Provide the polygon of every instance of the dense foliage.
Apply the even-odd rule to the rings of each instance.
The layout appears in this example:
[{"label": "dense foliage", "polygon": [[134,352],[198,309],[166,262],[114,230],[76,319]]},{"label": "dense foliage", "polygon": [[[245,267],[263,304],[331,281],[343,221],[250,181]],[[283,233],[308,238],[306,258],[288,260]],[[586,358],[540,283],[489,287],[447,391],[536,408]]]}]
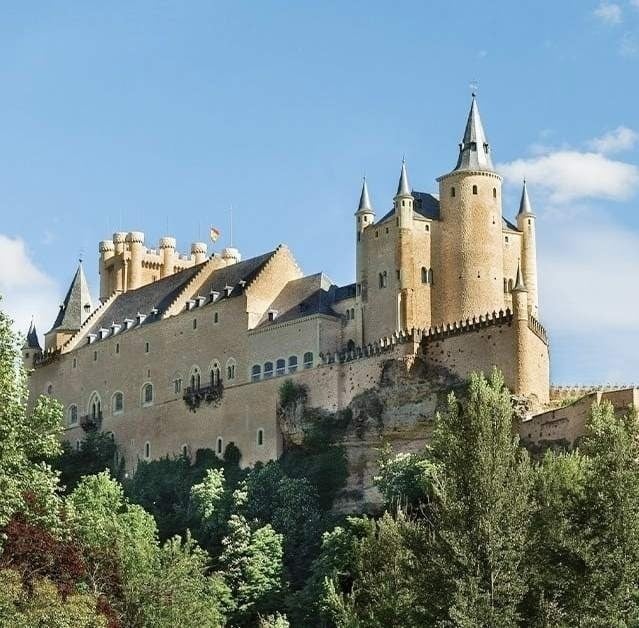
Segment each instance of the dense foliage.
[{"label": "dense foliage", "polygon": [[[377,483],[387,507],[378,517],[336,517],[331,506],[346,480],[346,454],[338,442],[351,416],[305,409],[306,436],[302,445],[289,445],[281,460],[242,469],[240,452],[231,444],[221,459],[209,450],[198,451],[193,461],[183,457],[140,462],[133,476],[124,480],[113,441],[101,434],[90,435],[78,451],[59,444],[61,408],[53,399],[40,398],[27,408],[24,372],[19,367],[17,341],[4,314],[0,317],[0,626],[116,627],[305,626],[381,627],[392,626],[639,626],[639,431],[635,415],[617,416],[610,405],[595,406],[578,450],[548,453],[532,461],[514,435],[511,399],[499,374],[472,376],[463,395],[450,395],[446,411],[437,417],[431,445],[421,453],[395,455],[389,447],[382,448]],[[287,381],[281,391],[281,404],[306,404],[305,390]]]}]

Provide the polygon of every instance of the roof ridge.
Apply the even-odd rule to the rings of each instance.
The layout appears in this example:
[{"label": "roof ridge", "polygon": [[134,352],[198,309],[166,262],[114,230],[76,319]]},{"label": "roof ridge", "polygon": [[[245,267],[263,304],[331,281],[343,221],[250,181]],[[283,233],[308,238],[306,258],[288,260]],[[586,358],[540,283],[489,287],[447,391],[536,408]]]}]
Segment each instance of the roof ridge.
[{"label": "roof ridge", "polygon": [[99,311],[102,315],[121,293],[115,290],[111,295],[96,308],[91,313],[74,335],[70,338],[60,347],[60,351],[65,353],[75,348],[81,339],[83,333],[89,325],[89,324],[93,322],[94,318]]}]

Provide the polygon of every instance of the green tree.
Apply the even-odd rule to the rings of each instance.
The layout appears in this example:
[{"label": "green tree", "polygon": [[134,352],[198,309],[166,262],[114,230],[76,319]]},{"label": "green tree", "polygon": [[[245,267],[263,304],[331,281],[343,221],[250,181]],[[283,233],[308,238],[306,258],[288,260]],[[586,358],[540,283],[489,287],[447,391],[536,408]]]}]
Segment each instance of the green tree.
[{"label": "green tree", "polygon": [[513,412],[509,392],[504,386],[503,376],[495,370],[489,379],[477,374],[471,375],[466,397],[460,401],[452,392],[449,397],[447,411],[438,417],[432,445],[432,457],[439,470],[434,473],[432,489],[433,499],[434,544],[432,557],[445,587],[443,599],[440,592],[430,603],[441,608],[447,619],[460,626],[513,626],[519,619],[518,607],[526,591],[525,562],[531,504],[532,471],[528,456],[513,435]]},{"label": "green tree", "polygon": [[59,435],[61,430],[62,409],[58,402],[47,396],[40,396],[29,410],[27,404],[26,374],[20,366],[19,338],[11,330],[11,320],[0,310],[0,496],[0,527],[4,526],[15,513],[23,513],[27,520],[53,530],[60,530],[60,500],[57,474],[44,461],[60,453]]}]

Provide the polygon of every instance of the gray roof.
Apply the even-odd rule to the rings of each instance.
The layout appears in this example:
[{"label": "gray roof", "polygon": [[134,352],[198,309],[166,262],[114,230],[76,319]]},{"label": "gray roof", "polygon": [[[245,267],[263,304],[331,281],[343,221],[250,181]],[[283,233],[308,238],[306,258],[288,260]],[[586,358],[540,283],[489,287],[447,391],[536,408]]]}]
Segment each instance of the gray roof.
[{"label": "gray roof", "polygon": [[[413,189],[412,194],[415,201],[413,206],[415,213],[429,219],[436,220],[440,219],[439,204],[439,199],[433,195],[429,193],[414,191]],[[393,216],[395,212],[394,207],[377,222],[379,223],[383,222]]]},{"label": "gray roof", "polygon": [[522,265],[518,264],[517,271],[515,286],[514,285],[513,291],[525,292],[527,291],[521,270],[521,266]]},{"label": "gray roof", "polygon": [[473,94],[471,105],[463,138],[460,147],[459,157],[456,165],[453,171],[466,170],[494,170],[491,158],[489,145],[482,124],[477,104],[475,95]]},{"label": "gray roof", "polygon": [[[87,333],[95,333],[101,328],[108,328],[113,323],[121,323],[126,319],[135,319],[138,313],[147,314],[144,325],[159,320],[189,282],[202,268],[205,262],[133,290],[128,291],[118,296],[108,308],[93,324]],[[249,283],[257,274],[274,253],[274,251],[233,264],[213,271],[202,289],[202,296],[208,296],[211,291],[219,292],[220,299],[237,297],[244,291],[240,282]],[[224,290],[227,286],[232,289],[228,296]],[[153,317],[149,314],[154,310],[158,311]]]},{"label": "gray roof", "polygon": [[83,269],[82,263],[80,263],[56,318],[51,330],[77,331],[88,317],[93,309],[92,302],[88,285]]},{"label": "gray roof", "polygon": [[372,212],[373,208],[370,199],[366,179],[364,176],[362,187],[358,208],[358,212],[368,211]]},{"label": "gray roof", "polygon": [[525,179],[524,178],[522,192],[518,214],[519,215],[529,214],[533,214],[532,208],[528,194],[527,187]]},{"label": "gray roof", "polygon": [[323,314],[331,316],[338,316],[331,307],[335,300],[336,286],[332,285],[329,279],[322,272],[288,282],[274,300],[269,309],[278,312],[273,321],[268,320],[268,312],[257,326],[262,327],[291,321],[314,314]]},{"label": "gray roof", "polygon": [[403,159],[402,164],[398,186],[396,196],[410,196],[411,192],[410,185],[409,185],[407,172],[405,159]]},{"label": "gray roof", "polygon": [[30,324],[29,329],[26,336],[25,343],[25,347],[42,351],[39,341],[34,321],[32,320]]}]

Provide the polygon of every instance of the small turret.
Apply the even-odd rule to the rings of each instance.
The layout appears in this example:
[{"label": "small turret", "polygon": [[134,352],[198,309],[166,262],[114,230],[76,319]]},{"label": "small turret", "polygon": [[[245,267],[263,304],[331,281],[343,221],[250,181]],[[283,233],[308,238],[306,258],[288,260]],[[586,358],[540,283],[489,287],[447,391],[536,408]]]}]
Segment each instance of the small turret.
[{"label": "small turret", "polygon": [[42,349],[40,345],[34,321],[32,318],[22,349],[22,356],[24,367],[28,369],[33,368],[34,360],[38,355],[42,353]]},{"label": "small turret", "polygon": [[403,160],[398,185],[397,192],[394,198],[394,203],[395,211],[399,224],[400,228],[412,228],[414,196],[413,198],[408,180],[405,158]]},{"label": "small turret", "polygon": [[356,220],[356,228],[358,236],[358,243],[361,239],[360,235],[366,228],[375,221],[375,213],[370,198],[366,178],[364,177],[357,211],[355,212]]},{"label": "small turret", "polygon": [[173,274],[174,268],[176,248],[176,239],[169,236],[165,236],[160,239],[159,243],[159,247],[161,254],[162,262],[160,272],[160,277],[162,278]]},{"label": "small turret", "polygon": [[409,329],[415,325],[414,288],[415,284],[414,277],[413,208],[414,200],[409,183],[405,159],[403,159],[397,191],[394,200],[394,208],[398,229],[397,233],[395,258],[399,284],[399,299],[398,318],[396,322],[396,330],[402,330]]},{"label": "small turret", "polygon": [[517,216],[517,227],[523,233],[522,244],[522,265],[523,275],[528,291],[528,304],[530,312],[533,316],[538,317],[538,290],[537,271],[536,248],[536,217],[533,212],[528,193],[526,182],[524,179],[519,209]]},{"label": "small turret", "polygon": [[207,247],[206,243],[200,242],[194,242],[191,246],[191,253],[195,264],[199,264],[205,261],[207,257]]},{"label": "small turret", "polygon": [[143,285],[143,281],[142,264],[145,251],[144,242],[144,232],[129,232],[126,237],[129,248],[130,255],[127,274],[128,280],[128,290],[133,290]]},{"label": "small turret", "polygon": [[240,262],[242,258],[240,253],[238,249],[234,247],[225,247],[221,253],[221,257],[224,261],[227,266]]}]

